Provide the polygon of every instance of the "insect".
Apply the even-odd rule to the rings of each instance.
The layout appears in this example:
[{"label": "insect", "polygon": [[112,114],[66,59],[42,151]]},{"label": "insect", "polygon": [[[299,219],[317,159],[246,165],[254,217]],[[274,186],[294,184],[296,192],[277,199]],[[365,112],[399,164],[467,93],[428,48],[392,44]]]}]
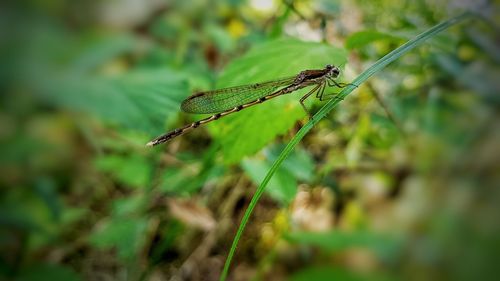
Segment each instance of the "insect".
[{"label": "insect", "polygon": [[312,86],[314,87],[300,99],[300,103],[304,110],[311,116],[304,104],[304,100],[316,92],[316,97],[322,101],[330,96],[324,94],[326,86],[336,86],[341,88],[351,84],[339,83],[334,80],[340,75],[340,68],[329,64],[322,69],[306,70],[302,71],[297,75],[265,82],[226,88],[210,91],[196,93],[184,100],[181,105],[181,110],[188,113],[205,114],[215,114],[210,116],[169,132],[158,137],[147,143],[147,146],[154,146],[166,142],[191,130],[199,126],[219,119],[220,118],[266,101],[279,96],[291,93],[306,87]]}]

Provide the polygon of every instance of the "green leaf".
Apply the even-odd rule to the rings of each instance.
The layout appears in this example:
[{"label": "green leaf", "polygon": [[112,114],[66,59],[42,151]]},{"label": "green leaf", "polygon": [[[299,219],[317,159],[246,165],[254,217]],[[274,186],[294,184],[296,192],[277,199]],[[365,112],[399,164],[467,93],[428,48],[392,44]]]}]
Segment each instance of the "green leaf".
[{"label": "green leaf", "polygon": [[[289,158],[284,161],[282,168],[286,170],[298,180],[301,180],[306,182],[311,181],[314,174],[314,163],[311,157],[306,150],[302,149],[298,149],[292,153]],[[284,145],[273,145],[267,152],[266,150],[266,155],[270,163],[275,161],[279,155],[280,151],[283,149]]]},{"label": "green leaf", "polygon": [[144,194],[137,194],[135,195],[118,199],[113,202],[113,215],[117,217],[131,215],[135,213],[138,213],[145,204],[145,196],[142,195]]},{"label": "green leaf", "polygon": [[60,265],[50,264],[41,264],[28,267],[23,269],[19,275],[15,280],[22,281],[44,281],[48,280],[55,281],[77,281],[82,280],[72,269]]},{"label": "green leaf", "polygon": [[206,184],[206,182],[210,180],[212,176],[217,177],[224,173],[222,169],[221,171],[222,166],[214,165],[216,166],[203,168],[200,170],[195,170],[190,167],[183,168],[181,169],[173,167],[166,170],[161,179],[160,189],[164,192],[169,193],[173,193],[181,195],[191,194],[196,192]]},{"label": "green leaf", "polygon": [[147,237],[145,234],[148,221],[144,218],[114,218],[103,225],[95,232],[90,236],[90,243],[99,248],[107,249],[110,248],[116,248],[118,252],[119,257],[124,260],[130,260],[135,258],[144,245]]},{"label": "green leaf", "polygon": [[61,217],[62,224],[67,225],[71,224],[83,219],[86,219],[90,211],[88,208],[80,207],[66,207],[63,214],[62,215],[62,219]]},{"label": "green leaf", "polygon": [[[277,170],[276,176],[270,182],[267,191],[271,197],[283,204],[289,204],[293,199],[297,191],[297,183],[293,176],[288,172],[284,169]],[[251,178],[253,182],[257,184],[262,181],[262,180],[272,164],[262,159],[246,159],[242,161],[242,167],[246,174]]]},{"label": "green leaf", "polygon": [[400,37],[378,31],[372,30],[365,30],[358,32],[354,33],[346,39],[346,48],[351,49],[358,49],[363,47],[375,41],[385,40],[398,42],[403,39]]},{"label": "green leaf", "polygon": [[[277,172],[276,177],[271,180],[270,185],[267,191],[271,197],[283,204],[289,204],[295,197],[297,190],[297,180],[308,181],[312,179],[314,166],[312,160],[305,150],[297,150],[287,159],[283,165]],[[241,164],[242,168],[255,184],[260,183],[276,158],[283,146],[279,145],[274,145],[267,149],[266,149],[264,153],[266,157],[265,159],[260,158],[244,159]]]},{"label": "green leaf", "polygon": [[217,151],[217,146],[211,146],[203,155],[202,159],[200,159],[199,155],[195,155],[180,153],[178,155],[179,159],[184,163],[181,168],[173,167],[166,169],[161,179],[160,188],[163,192],[185,195],[196,192],[210,181],[216,180],[224,174],[224,166],[216,162],[214,156]]},{"label": "green leaf", "polygon": [[102,171],[108,172],[119,182],[131,187],[140,188],[145,187],[149,180],[152,168],[150,163],[144,157],[136,156],[127,156],[109,155],[96,158],[94,163],[97,168]]},{"label": "green leaf", "polygon": [[[61,221],[59,215],[55,215],[54,211],[47,202],[45,196],[50,194],[41,194],[46,187],[40,187],[41,182],[35,182],[33,187],[27,186],[15,186],[10,193],[3,194],[0,198],[0,228],[4,229],[7,236],[11,233],[18,236],[20,232],[28,234],[33,234],[27,242],[27,251],[36,250],[53,242],[57,237],[64,226]],[[9,244],[8,240],[0,239],[0,248],[4,242]],[[63,205],[57,207],[61,208],[62,214],[66,213]],[[19,206],[19,202],[23,203],[22,209]],[[54,198],[56,201],[60,204],[59,198]]]},{"label": "green leaf", "polygon": [[188,88],[185,79],[169,69],[147,69],[133,71],[117,76],[100,76],[84,75],[73,73],[64,74],[43,82],[43,97],[49,102],[60,106],[94,115],[104,120],[124,127],[148,132],[154,135],[164,131],[166,120],[174,116],[179,112],[180,101],[188,95]]},{"label": "green leaf", "polygon": [[180,102],[189,94],[187,82],[184,75],[164,67],[162,68],[129,70],[124,60],[120,60],[120,56],[134,53],[138,40],[130,35],[122,34],[113,35],[92,33],[85,36],[74,36],[69,32],[55,32],[48,35],[43,34],[53,29],[41,29],[27,35],[29,44],[23,43],[23,47],[28,55],[23,56],[22,63],[18,63],[21,73],[17,79],[48,104],[54,105],[95,116],[110,123],[156,135],[165,130],[167,120],[177,115]]},{"label": "green leaf", "polygon": [[[266,81],[298,74],[301,70],[322,68],[327,64],[344,65],[346,61],[346,54],[345,50],[320,43],[304,42],[293,39],[280,39],[259,45],[240,58],[233,61],[226,67],[217,84],[217,88],[248,84]],[[240,161],[244,156],[253,154],[261,149],[279,135],[286,133],[300,119],[305,117],[305,113],[301,107],[298,100],[308,89],[304,89],[299,92],[277,98],[257,106],[251,107],[238,113],[222,119],[208,127],[220,143],[225,163],[234,163]]]}]

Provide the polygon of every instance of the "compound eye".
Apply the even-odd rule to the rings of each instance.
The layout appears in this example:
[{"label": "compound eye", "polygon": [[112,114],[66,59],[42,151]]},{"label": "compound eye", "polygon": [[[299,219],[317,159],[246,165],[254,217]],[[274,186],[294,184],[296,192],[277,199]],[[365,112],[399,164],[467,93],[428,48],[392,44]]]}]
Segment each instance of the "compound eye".
[{"label": "compound eye", "polygon": [[330,64],[328,64],[324,67],[327,69],[331,69],[334,67]]}]

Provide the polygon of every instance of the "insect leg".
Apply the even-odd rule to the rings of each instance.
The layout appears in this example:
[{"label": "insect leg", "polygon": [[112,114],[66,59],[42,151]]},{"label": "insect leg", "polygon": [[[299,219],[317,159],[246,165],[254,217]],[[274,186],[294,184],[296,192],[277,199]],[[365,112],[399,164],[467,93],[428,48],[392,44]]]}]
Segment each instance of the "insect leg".
[{"label": "insect leg", "polygon": [[355,86],[357,88],[358,86],[352,83],[341,83],[337,82],[332,78],[327,79],[334,84],[333,85],[329,83],[329,86],[333,86],[334,85],[340,88],[343,88],[350,85]]},{"label": "insect leg", "polygon": [[323,83],[323,87],[316,92],[316,98],[318,98],[323,95],[324,92],[326,87],[326,83],[324,81]]},{"label": "insect leg", "polygon": [[300,103],[305,112],[308,114],[310,119],[312,118],[312,114],[309,112],[304,104],[305,98],[306,100],[309,96],[322,87],[324,88],[324,83],[325,82],[321,83],[316,86],[310,91],[306,94],[300,99]]},{"label": "insect leg", "polygon": [[[321,95],[319,99],[321,100],[319,101],[323,101],[332,99],[337,98],[339,94],[337,93],[330,93],[332,94],[327,94]],[[343,100],[343,98],[339,98],[342,100]]]}]

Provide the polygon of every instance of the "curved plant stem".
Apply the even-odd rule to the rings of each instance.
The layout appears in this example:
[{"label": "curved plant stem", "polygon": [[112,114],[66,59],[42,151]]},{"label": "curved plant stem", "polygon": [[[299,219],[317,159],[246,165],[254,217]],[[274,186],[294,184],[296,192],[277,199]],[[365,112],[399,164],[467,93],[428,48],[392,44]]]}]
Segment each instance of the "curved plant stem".
[{"label": "curved plant stem", "polygon": [[263,193],[266,186],[275,172],[293,149],[311,128],[323,118],[359,85],[364,82],[373,75],[381,70],[389,64],[397,59],[407,52],[420,45],[426,40],[433,37],[440,32],[468,18],[471,14],[465,13],[445,21],[435,26],[420,34],[413,39],[407,42],[383,57],[351,82],[353,84],[346,87],[338,94],[337,98],[331,100],[322,107],[313,117],[308,123],[304,125],[287,145],[273,164],[262,182],[256,191],[243,217],[236,234],[227,258],[226,259],[224,268],[219,280],[222,281],[226,280],[230,265],[239,241],[247,223],[258,201]]}]

